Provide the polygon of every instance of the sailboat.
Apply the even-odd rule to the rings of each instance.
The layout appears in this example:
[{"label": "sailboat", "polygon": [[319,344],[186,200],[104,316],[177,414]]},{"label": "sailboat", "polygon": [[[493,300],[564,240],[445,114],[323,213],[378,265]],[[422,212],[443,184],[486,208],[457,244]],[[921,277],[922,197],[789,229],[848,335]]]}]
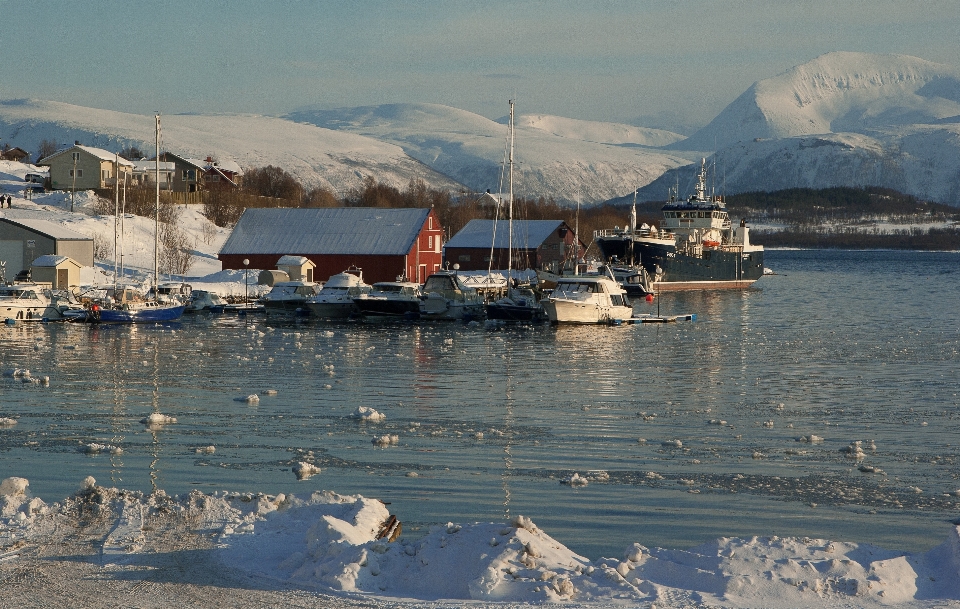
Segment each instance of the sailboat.
[{"label": "sailboat", "polygon": [[155,237],[153,287],[153,300],[145,300],[138,298],[134,291],[128,288],[120,288],[115,285],[112,291],[108,291],[109,298],[102,305],[94,304],[86,312],[85,321],[96,323],[151,323],[177,320],[181,318],[185,309],[185,304],[177,301],[165,302],[158,300],[159,256],[159,225],[160,159],[159,152],[160,130],[160,113],[155,115],[156,123],[156,170]]},{"label": "sailboat", "polygon": [[[514,146],[514,100],[509,100],[509,153],[508,157],[509,169],[508,232],[507,292],[505,297],[487,304],[486,311],[488,319],[514,321],[536,321],[542,318],[543,313],[532,287],[518,285],[512,277],[513,231],[513,168]],[[494,248],[496,244],[496,237],[494,233]]]}]

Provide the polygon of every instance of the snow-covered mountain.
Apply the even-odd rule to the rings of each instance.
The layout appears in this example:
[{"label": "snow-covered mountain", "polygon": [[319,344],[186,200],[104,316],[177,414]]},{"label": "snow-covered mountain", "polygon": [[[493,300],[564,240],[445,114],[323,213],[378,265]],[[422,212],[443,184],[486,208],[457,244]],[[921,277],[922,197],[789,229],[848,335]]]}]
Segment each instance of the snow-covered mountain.
[{"label": "snow-covered mountain", "polygon": [[[951,67],[908,56],[841,52],[827,54],[773,78],[756,83],[689,139],[666,146],[684,150],[716,150],[716,166],[727,193],[795,187],[865,186],[870,185],[889,187],[932,201],[960,205],[960,73]],[[642,191],[648,199],[662,198],[667,186],[676,183],[676,176],[665,176]]]},{"label": "snow-covered mountain", "polygon": [[[714,157],[724,193],[796,187],[884,185],[932,201],[960,205],[960,72],[951,67],[908,56],[833,52],[752,85],[711,122],[687,139],[669,131],[519,112],[516,118],[515,191],[523,197],[552,197],[563,202],[599,202],[627,195],[640,186],[645,199],[661,199],[678,178],[674,169],[698,162],[701,155]],[[163,148],[189,156],[231,158],[248,168],[270,164],[282,166],[308,185],[328,185],[342,195],[361,185],[366,176],[401,188],[418,178],[436,187],[477,192],[505,188],[500,181],[507,134],[505,118],[493,120],[463,110],[435,104],[394,104],[329,110],[308,107],[278,118],[253,115],[164,115]],[[33,152],[41,138],[69,144],[75,141],[112,150],[132,144],[149,151],[153,148],[153,117],[33,100],[0,101],[0,140]],[[680,179],[681,195],[688,180]]]},{"label": "snow-covered mountain", "polygon": [[[594,202],[610,199],[648,183],[669,169],[689,162],[686,157],[656,148],[681,139],[679,135],[659,130],[617,124],[575,120],[559,117],[520,114],[515,120],[515,192],[526,197],[552,196],[558,200]],[[330,110],[305,109],[289,114],[287,118],[325,128],[354,133],[398,145],[412,157],[474,190],[498,190],[507,137],[506,119],[495,121],[463,110],[435,104],[391,104],[386,105]]]}]

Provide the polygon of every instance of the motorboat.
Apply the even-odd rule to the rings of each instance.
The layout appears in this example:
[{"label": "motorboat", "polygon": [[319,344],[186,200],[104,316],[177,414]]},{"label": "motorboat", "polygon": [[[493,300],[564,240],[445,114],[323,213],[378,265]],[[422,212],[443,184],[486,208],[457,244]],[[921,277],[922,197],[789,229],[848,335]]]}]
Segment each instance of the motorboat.
[{"label": "motorboat", "polygon": [[371,293],[372,287],[363,281],[361,268],[352,267],[343,272],[331,276],[316,296],[307,299],[306,305],[314,315],[324,318],[346,318],[357,315],[361,312],[353,300],[361,295]]},{"label": "motorboat", "polygon": [[188,304],[192,299],[192,285],[182,282],[165,282],[158,285],[156,291],[152,289],[147,292],[147,300],[155,300],[159,302],[167,303]]},{"label": "motorboat", "polygon": [[631,318],[633,314],[626,292],[609,273],[603,274],[563,277],[559,278],[556,286],[551,294],[541,301],[541,305],[552,323],[573,323],[588,324],[617,323]]},{"label": "motorboat", "polygon": [[421,289],[418,283],[398,280],[390,282],[379,282],[372,284],[370,293],[363,293],[355,297],[353,301],[361,315],[370,318],[416,319],[420,317]]},{"label": "motorboat", "polygon": [[477,290],[464,284],[455,271],[439,271],[427,277],[422,289],[423,294],[420,304],[420,312],[421,318],[439,320],[457,320],[482,318],[484,311],[484,303]]},{"label": "motorboat", "polygon": [[495,301],[486,304],[486,314],[488,319],[511,321],[541,321],[545,316],[536,293],[530,285],[518,285],[509,287],[505,296]]},{"label": "motorboat", "polygon": [[182,318],[186,304],[171,302],[162,302],[155,299],[149,300],[134,288],[128,286],[108,288],[102,298],[92,300],[83,308],[72,308],[64,313],[64,317],[71,321],[94,323],[148,323],[174,321]]},{"label": "motorboat", "polygon": [[185,308],[185,313],[207,312],[216,313],[223,313],[227,304],[217,293],[205,290],[192,290],[191,297]]},{"label": "motorboat", "polygon": [[0,285],[0,317],[7,323],[13,323],[17,321],[56,321],[64,319],[63,312],[66,306],[65,298],[60,294],[52,290],[48,284],[44,285],[31,283],[15,283],[7,285]]},{"label": "motorboat", "polygon": [[261,301],[267,313],[293,313],[308,314],[309,310],[306,306],[307,300],[315,296],[320,292],[321,284],[305,281],[295,280],[278,282],[274,284],[270,292],[262,297]]}]

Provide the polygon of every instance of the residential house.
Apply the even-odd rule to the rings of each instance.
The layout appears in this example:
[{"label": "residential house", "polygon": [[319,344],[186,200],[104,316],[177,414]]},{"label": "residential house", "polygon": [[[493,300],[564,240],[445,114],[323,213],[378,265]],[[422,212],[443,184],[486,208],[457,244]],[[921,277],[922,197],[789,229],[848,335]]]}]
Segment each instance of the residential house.
[{"label": "residential house", "polygon": [[224,269],[271,269],[283,255],[303,256],[316,264],[315,280],[322,281],[353,266],[361,268],[366,282],[393,281],[399,276],[422,283],[427,276],[440,268],[442,256],[442,229],[432,208],[401,209],[358,208],[249,208],[245,210],[218,255]]},{"label": "residential house", "polygon": [[24,163],[28,163],[30,155],[29,153],[21,148],[17,147],[10,148],[5,146],[3,150],[0,150],[0,160],[6,160]]},{"label": "residential house", "polygon": [[239,188],[242,184],[243,172],[239,164],[234,161],[229,160],[223,161],[214,161],[209,155],[205,160],[205,164],[203,178],[203,184],[205,189],[222,189]]},{"label": "residential house", "polygon": [[72,147],[62,150],[38,161],[37,166],[49,166],[51,188],[58,190],[87,190],[113,187],[118,173],[128,175],[132,173],[134,163],[103,149],[76,144]]}]

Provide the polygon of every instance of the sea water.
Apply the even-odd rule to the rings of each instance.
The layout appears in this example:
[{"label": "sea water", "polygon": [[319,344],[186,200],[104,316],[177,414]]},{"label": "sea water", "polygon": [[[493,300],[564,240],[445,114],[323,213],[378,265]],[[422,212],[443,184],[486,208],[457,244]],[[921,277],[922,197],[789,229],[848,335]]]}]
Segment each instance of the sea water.
[{"label": "sea water", "polygon": [[[0,418],[15,418],[18,424],[0,428],[0,477],[27,477],[32,493],[51,503],[75,492],[86,475],[120,488],[181,494],[193,490],[307,494],[320,489],[380,498],[403,523],[404,536],[416,537],[436,523],[502,521],[521,513],[567,546],[588,557],[619,556],[629,543],[681,549],[726,536],[802,536],[874,543],[892,549],[922,551],[944,540],[960,505],[960,420],[958,416],[960,353],[960,253],[767,251],[765,264],[775,272],[747,290],[664,293],[652,303],[636,303],[637,313],[697,314],[696,322],[610,326],[378,323],[201,315],[163,326],[96,326],[61,324],[20,324],[0,327]],[[360,405],[385,414],[382,422],[366,422],[353,416]],[[292,470],[301,461],[320,467],[320,473],[299,481]],[[155,412],[177,419],[162,426],[140,422]],[[396,434],[397,442],[378,448],[375,438]],[[577,472],[587,485],[565,484]],[[8,374],[28,368],[32,380]]]}]

